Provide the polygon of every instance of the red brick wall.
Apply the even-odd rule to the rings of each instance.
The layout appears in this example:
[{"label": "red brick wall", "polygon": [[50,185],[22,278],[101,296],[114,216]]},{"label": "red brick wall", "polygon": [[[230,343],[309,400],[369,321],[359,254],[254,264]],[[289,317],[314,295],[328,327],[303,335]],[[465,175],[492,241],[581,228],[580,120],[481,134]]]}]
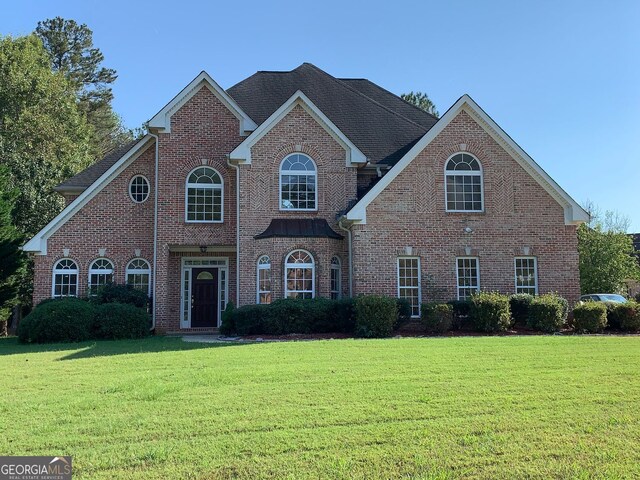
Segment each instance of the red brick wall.
[{"label": "red brick wall", "polygon": [[[557,291],[573,303],[579,297],[579,283],[576,226],[565,226],[563,209],[536,181],[467,114],[462,112],[394,180],[367,208],[367,225],[354,225],[354,267],[355,293],[397,294],[397,256],[403,254],[405,246],[413,247],[415,255],[421,256],[422,290],[423,301],[456,299],[456,256],[465,256],[465,247],[472,247],[472,255],[479,257],[481,289],[514,292],[514,256],[523,254],[523,247],[528,246],[538,261],[538,280],[540,293]],[[445,213],[444,164],[449,157],[460,150],[475,155],[483,166],[485,213]],[[465,227],[473,228],[473,233],[464,233]]]}]

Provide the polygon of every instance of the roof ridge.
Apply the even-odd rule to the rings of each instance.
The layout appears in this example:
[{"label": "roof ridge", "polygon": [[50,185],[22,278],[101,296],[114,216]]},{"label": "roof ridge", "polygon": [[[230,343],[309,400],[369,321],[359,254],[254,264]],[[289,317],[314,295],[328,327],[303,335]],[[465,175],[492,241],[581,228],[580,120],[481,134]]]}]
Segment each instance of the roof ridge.
[{"label": "roof ridge", "polygon": [[[328,77],[333,81],[338,84],[356,94],[366,99],[370,102],[385,110],[398,117],[402,119],[406,122],[418,127],[426,133],[428,129],[422,125],[404,116],[393,110],[388,108],[376,101],[367,96],[361,92],[335,77],[334,77],[311,63],[306,62],[301,65],[307,65]],[[300,66],[296,68],[297,70]]]}]

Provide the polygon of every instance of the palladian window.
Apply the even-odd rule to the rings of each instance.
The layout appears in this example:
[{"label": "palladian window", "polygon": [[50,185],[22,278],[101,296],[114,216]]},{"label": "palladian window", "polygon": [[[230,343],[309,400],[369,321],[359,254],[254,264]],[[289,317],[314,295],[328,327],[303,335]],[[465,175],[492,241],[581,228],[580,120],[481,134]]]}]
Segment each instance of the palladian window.
[{"label": "palladian window", "polygon": [[217,171],[212,168],[203,166],[195,169],[188,175],[187,179],[185,195],[186,211],[186,221],[197,223],[211,223],[222,222],[223,218],[223,182],[222,178]]},{"label": "palladian window", "polygon": [[58,261],[54,266],[53,272],[52,295],[54,298],[69,297],[76,297],[78,293],[78,269],[77,265],[73,260],[65,258]]},{"label": "palladian window", "polygon": [[311,298],[315,297],[315,263],[311,254],[303,250],[297,250],[292,252],[286,257],[285,266],[285,298]]},{"label": "palladian window", "polygon": [[312,159],[306,155],[297,153],[288,156],[283,161],[280,168],[280,210],[317,210],[317,173],[316,166]]},{"label": "palladian window", "polygon": [[484,210],[483,195],[483,181],[481,165],[476,158],[469,154],[465,153],[459,153],[450,158],[446,164],[445,175],[446,210],[453,212],[480,212]]}]

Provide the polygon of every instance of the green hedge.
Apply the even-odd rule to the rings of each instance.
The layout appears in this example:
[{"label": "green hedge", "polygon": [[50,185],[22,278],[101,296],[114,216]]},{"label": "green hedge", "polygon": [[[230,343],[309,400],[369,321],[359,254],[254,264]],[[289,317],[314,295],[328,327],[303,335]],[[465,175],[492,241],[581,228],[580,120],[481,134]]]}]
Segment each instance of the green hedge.
[{"label": "green hedge", "polygon": [[507,330],[511,324],[511,315],[508,296],[495,292],[478,292],[472,296],[471,301],[470,315],[473,323],[476,330],[483,332],[498,332]]},{"label": "green hedge", "polygon": [[602,302],[595,302],[591,301],[576,305],[573,311],[573,327],[576,332],[596,333],[601,331],[607,326],[607,310],[606,305]]},{"label": "green hedge", "polygon": [[394,325],[396,324],[398,315],[398,304],[395,298],[375,295],[364,295],[356,298],[355,303],[355,336],[368,338],[377,337],[388,337],[392,334]]},{"label": "green hedge", "polygon": [[640,305],[632,300],[625,303],[605,302],[607,310],[607,326],[612,329],[628,331],[636,331],[640,329]]},{"label": "green hedge", "polygon": [[149,304],[149,296],[144,292],[130,285],[122,285],[113,283],[109,283],[99,288],[94,296],[89,297],[89,301],[96,304],[116,303],[133,305],[139,308],[148,308]]},{"label": "green hedge", "polygon": [[473,329],[473,324],[470,316],[471,304],[470,300],[453,300],[446,303],[452,306],[453,314],[453,328],[458,329]]},{"label": "green hedge", "polygon": [[421,308],[421,317],[422,323],[427,332],[438,333],[444,333],[452,328],[453,322],[453,308],[451,304],[433,303],[424,303]]},{"label": "green hedge", "polygon": [[151,321],[151,316],[144,308],[140,308],[130,304],[118,303],[108,303],[95,306],[95,318],[93,328],[95,338],[112,340],[119,339],[131,339],[147,337],[150,333]]},{"label": "green hedge", "polygon": [[515,324],[521,326],[526,325],[529,318],[529,308],[532,302],[535,297],[533,295],[520,293],[521,294],[514,294],[509,297],[510,308],[512,317]]},{"label": "green hedge", "polygon": [[17,333],[20,342],[27,343],[74,342],[92,339],[95,311],[95,307],[88,302],[77,298],[65,298],[46,301],[41,303],[30,312],[19,324]]},{"label": "green hedge", "polygon": [[566,318],[566,310],[563,298],[553,294],[547,294],[533,298],[530,303],[528,309],[529,310],[527,324],[531,328],[544,332],[549,333],[557,332],[564,326]]}]

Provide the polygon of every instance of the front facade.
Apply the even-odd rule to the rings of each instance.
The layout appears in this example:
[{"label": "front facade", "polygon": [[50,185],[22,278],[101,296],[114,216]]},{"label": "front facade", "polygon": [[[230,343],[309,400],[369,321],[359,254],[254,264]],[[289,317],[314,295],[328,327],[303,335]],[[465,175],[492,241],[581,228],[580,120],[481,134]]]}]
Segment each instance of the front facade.
[{"label": "front facade", "polygon": [[106,282],[130,283],[152,295],[154,324],[158,332],[196,331],[216,329],[227,304],[267,303],[282,297],[339,297],[376,293],[409,298],[416,316],[421,302],[465,298],[480,289],[532,293],[556,291],[573,302],[579,295],[576,228],[588,215],[465,94],[438,120],[365,79],[337,79],[310,64],[304,64],[290,72],[259,72],[225,91],[203,72],[149,121],[149,134],[113,153],[56,188],[67,200],[67,207],[24,247],[35,255],[34,304],[50,296],[89,295]]}]

